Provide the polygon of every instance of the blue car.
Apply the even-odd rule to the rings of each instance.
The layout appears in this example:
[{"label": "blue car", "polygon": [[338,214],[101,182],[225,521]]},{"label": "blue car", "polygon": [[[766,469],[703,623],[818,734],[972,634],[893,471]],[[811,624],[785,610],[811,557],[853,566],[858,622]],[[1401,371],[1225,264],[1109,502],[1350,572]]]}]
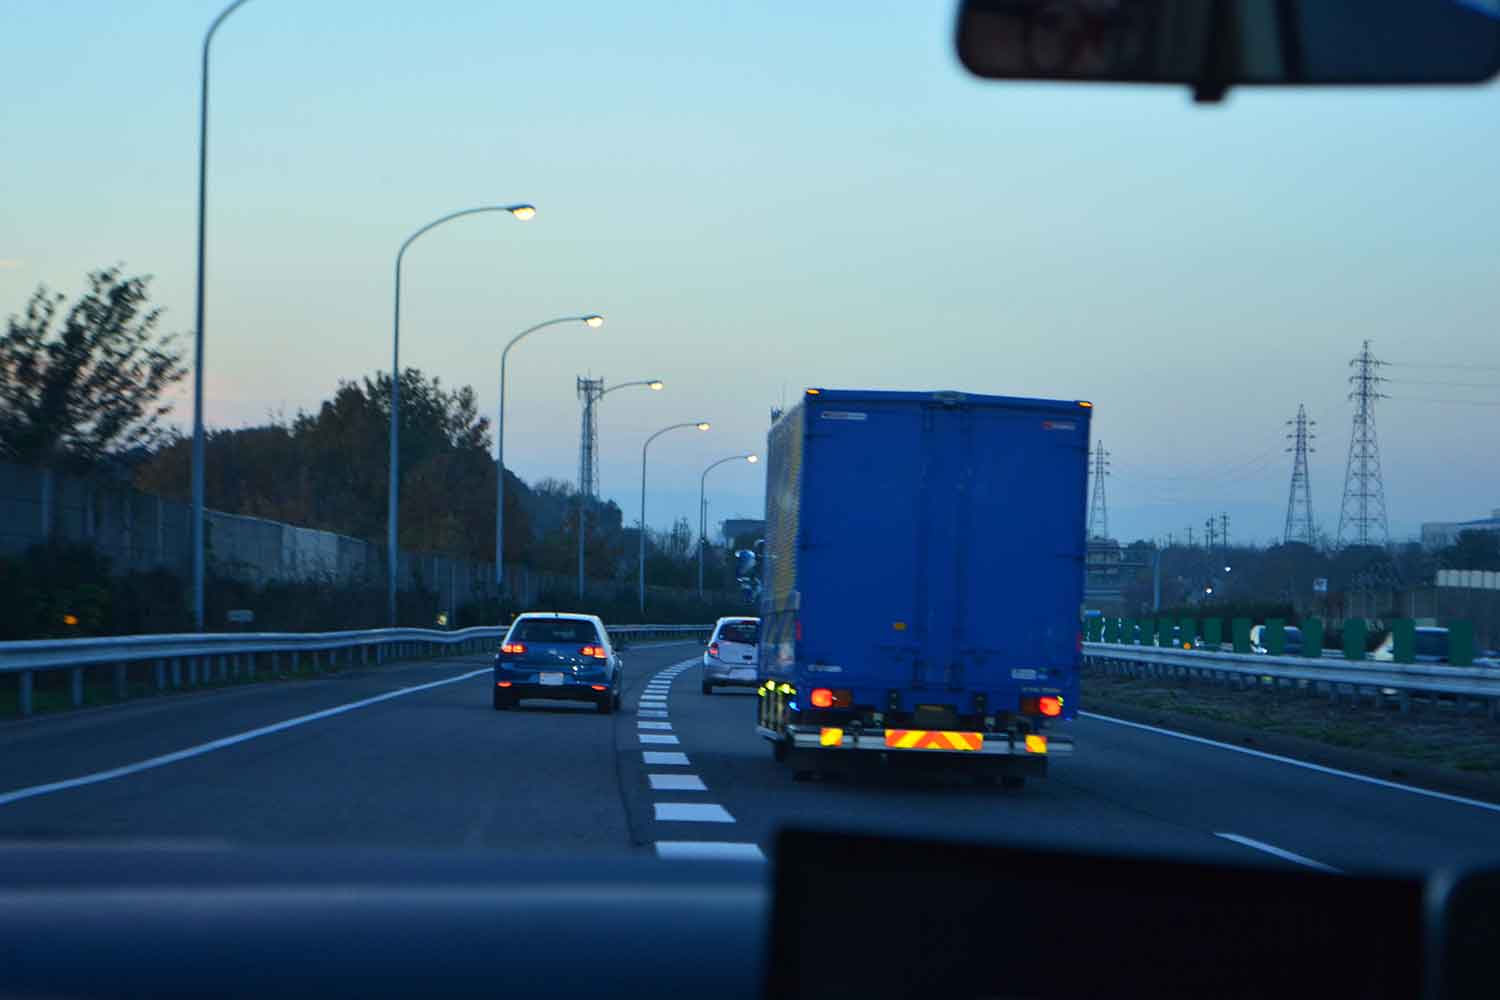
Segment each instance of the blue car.
[{"label": "blue car", "polygon": [[494,668],[493,706],[496,711],[515,708],[523,698],[582,700],[594,703],[600,713],[609,714],[619,708],[622,662],[612,646],[605,626],[597,616],[580,614],[528,612],[515,618],[497,653]]}]

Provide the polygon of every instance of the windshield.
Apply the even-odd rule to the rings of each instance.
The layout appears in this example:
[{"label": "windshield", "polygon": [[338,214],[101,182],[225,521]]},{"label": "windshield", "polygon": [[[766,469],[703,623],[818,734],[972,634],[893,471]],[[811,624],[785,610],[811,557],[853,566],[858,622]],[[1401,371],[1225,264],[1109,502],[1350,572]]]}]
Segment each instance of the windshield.
[{"label": "windshield", "polygon": [[[770,860],[778,830],[794,825],[1354,871],[1500,861],[1500,670],[1470,661],[1500,644],[1500,127],[1500,87],[1236,87],[1220,105],[1196,105],[1184,87],[983,81],[955,55],[956,3],[523,4],[248,1],[217,25],[202,82],[204,35],[229,0],[161,0],[106,18],[103,3],[7,3],[0,37],[4,154],[0,232],[0,840],[494,851],[499,856]],[[1015,58],[1100,61],[1104,36],[1057,34],[1121,4],[1050,2]],[[1420,623],[1412,664],[1382,639]]]}]

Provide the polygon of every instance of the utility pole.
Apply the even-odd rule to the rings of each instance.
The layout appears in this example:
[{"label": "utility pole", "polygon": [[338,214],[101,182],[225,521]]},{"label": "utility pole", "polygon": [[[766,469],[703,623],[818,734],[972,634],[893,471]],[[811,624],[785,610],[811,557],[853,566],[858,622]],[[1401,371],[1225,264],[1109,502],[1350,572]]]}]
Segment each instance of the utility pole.
[{"label": "utility pole", "polygon": [[1379,385],[1387,380],[1379,375],[1379,370],[1385,363],[1372,356],[1369,340],[1365,340],[1361,352],[1349,365],[1356,370],[1348,380],[1353,387],[1348,397],[1356,403],[1346,467],[1346,476],[1337,537],[1339,546],[1346,544],[1359,546],[1388,545],[1389,537],[1377,432],[1374,413],[1376,400],[1387,397],[1379,391]]},{"label": "utility pole", "polygon": [[1205,524],[1206,550],[1211,553],[1215,545],[1215,518],[1211,516],[1206,519]]},{"label": "utility pole", "polygon": [[604,391],[604,380],[577,377],[577,393],[583,404],[580,451],[577,523],[578,585],[580,598],[584,597],[585,581],[585,544],[587,511],[598,492],[597,403]]},{"label": "utility pole", "polygon": [[1105,539],[1109,537],[1107,504],[1105,484],[1105,480],[1109,473],[1109,453],[1100,442],[1093,451],[1093,485],[1088,514],[1088,539]]},{"label": "utility pole", "polygon": [[1194,536],[1194,528],[1190,523],[1187,527],[1187,548],[1191,549],[1195,547]]},{"label": "utility pole", "polygon": [[1313,547],[1316,541],[1311,502],[1308,455],[1314,451],[1310,444],[1316,435],[1310,430],[1317,423],[1307,419],[1305,405],[1300,405],[1295,420],[1286,422],[1295,429],[1286,436],[1294,444],[1285,450],[1294,453],[1294,459],[1283,538],[1283,544],[1298,541]]},{"label": "utility pole", "polygon": [[1221,549],[1227,552],[1229,545],[1229,515],[1225,512],[1221,512],[1220,517],[1220,527],[1219,538]]}]

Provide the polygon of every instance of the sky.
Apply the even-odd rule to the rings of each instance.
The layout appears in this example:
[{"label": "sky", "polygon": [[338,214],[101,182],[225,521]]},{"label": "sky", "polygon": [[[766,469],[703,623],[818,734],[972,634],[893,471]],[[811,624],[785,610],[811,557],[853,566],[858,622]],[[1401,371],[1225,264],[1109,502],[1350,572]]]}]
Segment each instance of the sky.
[{"label": "sky", "polygon": [[[487,413],[496,410],[499,351],[514,332],[552,317],[599,311],[605,327],[552,326],[510,353],[506,465],[525,479],[577,479],[579,376],[664,379],[666,390],[613,392],[600,407],[601,491],[639,517],[640,442],[666,424],[707,419],[714,428],[663,435],[650,449],[647,523],[696,522],[699,473],[718,457],[764,450],[770,408],[809,387],[944,389],[1095,401],[1095,439],[1111,452],[1110,529],[1117,538],[1164,537],[1227,511],[1233,540],[1263,542],[1281,533],[1292,463],[1284,436],[1300,402],[1318,422],[1311,476],[1315,520],[1334,532],[1350,430],[1349,361],[1368,337],[1392,380],[1377,410],[1391,535],[1411,536],[1423,520],[1469,520],[1500,506],[1500,128],[1500,87],[1234,92],[1222,106],[1196,106],[1179,89],[1001,83],[971,79],[952,54],[953,0],[656,4],[250,0],[221,28],[213,49],[208,232],[206,418],[211,427],[236,427],[317,406],[343,380],[390,368],[393,259],[406,236],[446,212],[496,202],[534,202],[534,221],[482,214],[432,230],[405,257],[401,363],[476,389]],[[199,44],[222,0],[6,0],[0,23],[0,316],[19,312],[37,284],[74,294],[89,270],[115,263],[148,275],[167,330],[192,332]],[[761,514],[764,467],[730,462],[709,475],[710,519]],[[191,422],[190,387],[184,384],[174,420]]]}]

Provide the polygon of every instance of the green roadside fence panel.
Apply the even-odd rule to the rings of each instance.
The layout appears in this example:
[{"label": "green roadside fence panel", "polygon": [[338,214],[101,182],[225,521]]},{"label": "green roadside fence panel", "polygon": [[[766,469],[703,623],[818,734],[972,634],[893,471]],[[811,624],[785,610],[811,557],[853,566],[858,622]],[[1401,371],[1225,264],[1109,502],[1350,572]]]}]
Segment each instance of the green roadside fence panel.
[{"label": "green roadside fence panel", "polygon": [[1154,619],[1142,619],[1138,624],[1135,641],[1142,645],[1154,645],[1154,641],[1156,625]]},{"label": "green roadside fence panel", "polygon": [[1324,635],[1324,629],[1322,619],[1304,619],[1299,626],[1303,636],[1303,656],[1314,658],[1320,658],[1322,654]]},{"label": "green roadside fence panel", "polygon": [[1365,651],[1367,628],[1366,621],[1362,618],[1345,619],[1343,627],[1343,649],[1345,660],[1362,661],[1367,656]]},{"label": "green roadside fence panel", "polygon": [[1449,664],[1456,666],[1472,666],[1474,652],[1473,629],[1472,621],[1454,621],[1449,624],[1448,642]]},{"label": "green roadside fence panel", "polygon": [[1232,640],[1234,652],[1248,654],[1250,650],[1250,633],[1252,622],[1247,618],[1234,618],[1231,623]]},{"label": "green roadside fence panel", "polygon": [[1110,618],[1106,622],[1103,641],[1110,643],[1118,643],[1121,639],[1121,619],[1117,618]]},{"label": "green roadside fence panel", "polygon": [[1280,656],[1285,655],[1286,641],[1285,620],[1281,618],[1268,618],[1262,631],[1261,644],[1267,651],[1269,655]]},{"label": "green roadside fence panel", "polygon": [[1191,646],[1194,640],[1197,636],[1197,623],[1195,619],[1189,618],[1185,618],[1180,622],[1181,630],[1178,644],[1180,648],[1184,644]]},{"label": "green roadside fence panel", "polygon": [[1173,622],[1169,619],[1160,619],[1156,624],[1156,646],[1163,648],[1168,648],[1172,646],[1172,634]]},{"label": "green roadside fence panel", "polygon": [[1392,622],[1393,660],[1399,663],[1415,663],[1415,621],[1411,619],[1398,619]]},{"label": "green roadside fence panel", "polygon": [[1203,638],[1206,646],[1212,649],[1217,649],[1223,643],[1223,620],[1218,618],[1204,619],[1203,626]]}]

